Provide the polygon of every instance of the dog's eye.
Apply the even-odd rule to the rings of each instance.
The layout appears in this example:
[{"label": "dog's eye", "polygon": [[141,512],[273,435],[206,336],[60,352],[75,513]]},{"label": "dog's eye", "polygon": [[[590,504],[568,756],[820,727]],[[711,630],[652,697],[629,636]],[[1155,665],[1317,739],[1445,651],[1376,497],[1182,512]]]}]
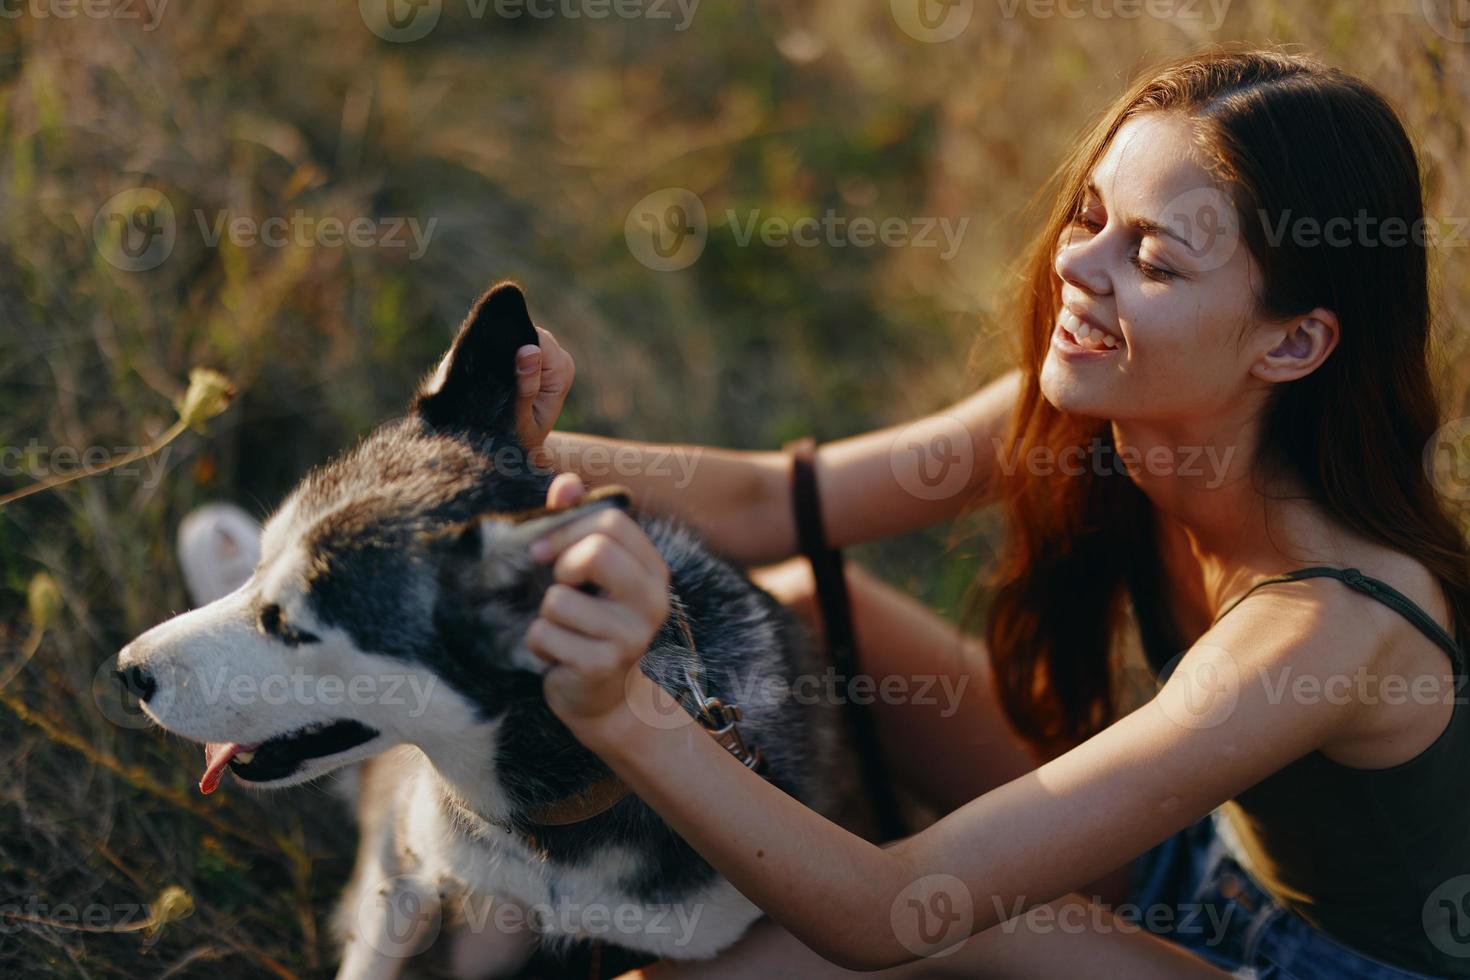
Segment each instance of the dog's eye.
[{"label": "dog's eye", "polygon": [[279,640],[289,646],[316,643],[320,642],[320,638],[310,632],[294,629],[283,621],[280,607],[273,603],[263,607],[259,613],[258,626],[263,633]]}]

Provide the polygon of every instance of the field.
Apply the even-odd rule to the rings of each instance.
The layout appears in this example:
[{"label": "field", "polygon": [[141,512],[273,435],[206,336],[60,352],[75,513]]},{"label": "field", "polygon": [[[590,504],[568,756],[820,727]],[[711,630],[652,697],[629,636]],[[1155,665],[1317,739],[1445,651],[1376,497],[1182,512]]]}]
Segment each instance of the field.
[{"label": "field", "polygon": [[[1430,206],[1445,236],[1435,254],[1443,374],[1451,417],[1470,415],[1470,131],[1470,38],[1435,1],[1159,0],[1128,17],[1106,1],[964,0],[962,32],[941,42],[898,0],[629,2],[633,16],[591,16],[606,3],[430,2],[440,17],[421,38],[366,0],[111,3],[29,0],[0,7],[0,495],[52,472],[140,447],[169,427],[193,366],[217,368],[239,389],[229,409],[150,459],[0,508],[0,836],[0,976],[99,978],[325,976],[333,962],[324,919],[349,867],[352,841],[338,807],[317,787],[261,798],[235,788],[198,796],[199,749],[145,729],[113,693],[107,662],[129,638],[187,606],[171,542],[189,508],[223,498],[264,516],[307,469],[401,409],[474,297],[494,279],[520,280],[536,315],[575,354],[580,372],[561,427],[638,438],[768,449],[804,433],[830,439],[942,408],[1009,361],[1013,328],[997,316],[1042,185],[1080,129],[1147,64],[1212,43],[1250,42],[1310,51],[1373,82],[1399,106],[1422,152]],[[861,549],[856,558],[953,616],[989,549],[990,519],[982,515],[954,533],[943,530]],[[639,212],[676,205],[703,209],[702,253],[651,254],[635,245]],[[751,230],[808,216],[835,230],[798,244]],[[26,595],[39,574],[54,580],[60,599],[48,622],[34,623]],[[851,221],[900,219],[898,240],[861,245]]]}]

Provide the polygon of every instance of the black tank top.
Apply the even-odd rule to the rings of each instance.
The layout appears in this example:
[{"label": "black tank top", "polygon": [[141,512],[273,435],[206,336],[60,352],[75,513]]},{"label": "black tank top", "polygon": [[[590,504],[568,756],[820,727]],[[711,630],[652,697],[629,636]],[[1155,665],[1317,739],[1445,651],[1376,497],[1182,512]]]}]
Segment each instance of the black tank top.
[{"label": "black tank top", "polygon": [[[1224,808],[1250,871],[1275,900],[1325,934],[1372,957],[1405,968],[1437,976],[1470,978],[1470,711],[1463,623],[1457,641],[1400,591],[1355,569],[1318,566],[1259,581],[1220,614],[1218,621],[1261,586],[1328,576],[1395,610],[1443,649],[1453,665],[1456,681],[1451,719],[1440,737],[1413,759],[1386,769],[1358,769],[1335,762],[1318,751],[1302,757],[1235,798]],[[1162,684],[1181,647],[1155,582],[1133,580],[1131,591],[1146,658]]]}]

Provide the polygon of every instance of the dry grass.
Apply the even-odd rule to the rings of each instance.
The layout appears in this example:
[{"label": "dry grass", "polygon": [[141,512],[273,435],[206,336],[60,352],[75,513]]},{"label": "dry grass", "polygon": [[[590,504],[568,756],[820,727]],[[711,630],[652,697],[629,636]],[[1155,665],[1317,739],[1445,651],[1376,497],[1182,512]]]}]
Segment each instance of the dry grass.
[{"label": "dry grass", "polygon": [[[1363,75],[1398,103],[1423,151],[1433,215],[1470,215],[1465,107],[1470,104],[1470,48],[1435,33],[1414,0],[1390,4],[1236,0],[1218,31],[1203,21],[1002,16],[999,0],[978,0],[971,28],[949,45],[919,44],[897,29],[885,2],[704,2],[687,32],[653,21],[469,20],[456,0],[428,40],[395,46],[366,31],[352,0],[170,4],[160,25],[26,16],[0,23],[0,202],[0,446],[140,446],[166,429],[189,367],[209,364],[233,376],[242,395],[206,436],[188,433],[170,448],[161,477],[105,475],[0,510],[0,651],[10,659],[26,644],[25,585],[42,569],[58,580],[65,609],[0,702],[0,906],[35,899],[30,921],[0,919],[0,975],[105,977],[322,975],[332,957],[319,926],[347,870],[351,843],[320,788],[260,799],[233,787],[206,800],[193,793],[198,749],[111,722],[93,698],[94,675],[125,640],[185,605],[171,550],[172,529],[191,505],[224,496],[262,513],[311,465],[399,407],[475,293],[492,278],[516,277],[583,365],[567,426],[654,438],[766,447],[807,431],[828,438],[937,407],[966,389],[965,353],[979,330],[981,370],[1007,357],[1007,327],[993,318],[1008,263],[1026,238],[1025,206],[1075,134],[1140,65],[1214,41],[1289,42]],[[738,248],[723,214],[819,215],[830,208],[849,215],[973,218],[953,261],[930,249]],[[439,219],[428,251],[415,261],[402,249],[208,245],[193,215],[291,215]],[[654,273],[632,260],[622,230],[632,203],[668,185],[698,192],[715,225],[704,258],[683,273]],[[97,209],[114,194],[143,184],[165,193],[178,215],[174,252],[152,271],[124,272],[105,261],[92,233]],[[936,563],[941,535],[870,548],[863,557],[928,600],[953,609],[975,562],[963,552]],[[1452,414],[1469,415],[1465,321],[1470,275],[1463,246],[1437,254],[1437,286]],[[115,926],[175,884],[193,896],[197,911],[154,936],[57,928],[57,911],[98,902]],[[0,475],[0,494],[26,481]]]}]

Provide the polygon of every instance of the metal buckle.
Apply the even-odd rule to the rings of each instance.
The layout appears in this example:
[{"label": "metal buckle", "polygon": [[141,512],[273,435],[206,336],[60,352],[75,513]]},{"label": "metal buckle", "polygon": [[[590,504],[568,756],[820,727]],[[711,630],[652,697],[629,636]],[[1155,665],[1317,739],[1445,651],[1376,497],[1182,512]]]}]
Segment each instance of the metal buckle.
[{"label": "metal buckle", "polygon": [[692,713],[712,737],[747,768],[757,772],[764,772],[765,760],[760,750],[747,744],[736,724],[743,718],[739,705],[725,703],[718,698],[705,697],[690,668],[686,667],[684,672],[688,693],[694,703]]}]

